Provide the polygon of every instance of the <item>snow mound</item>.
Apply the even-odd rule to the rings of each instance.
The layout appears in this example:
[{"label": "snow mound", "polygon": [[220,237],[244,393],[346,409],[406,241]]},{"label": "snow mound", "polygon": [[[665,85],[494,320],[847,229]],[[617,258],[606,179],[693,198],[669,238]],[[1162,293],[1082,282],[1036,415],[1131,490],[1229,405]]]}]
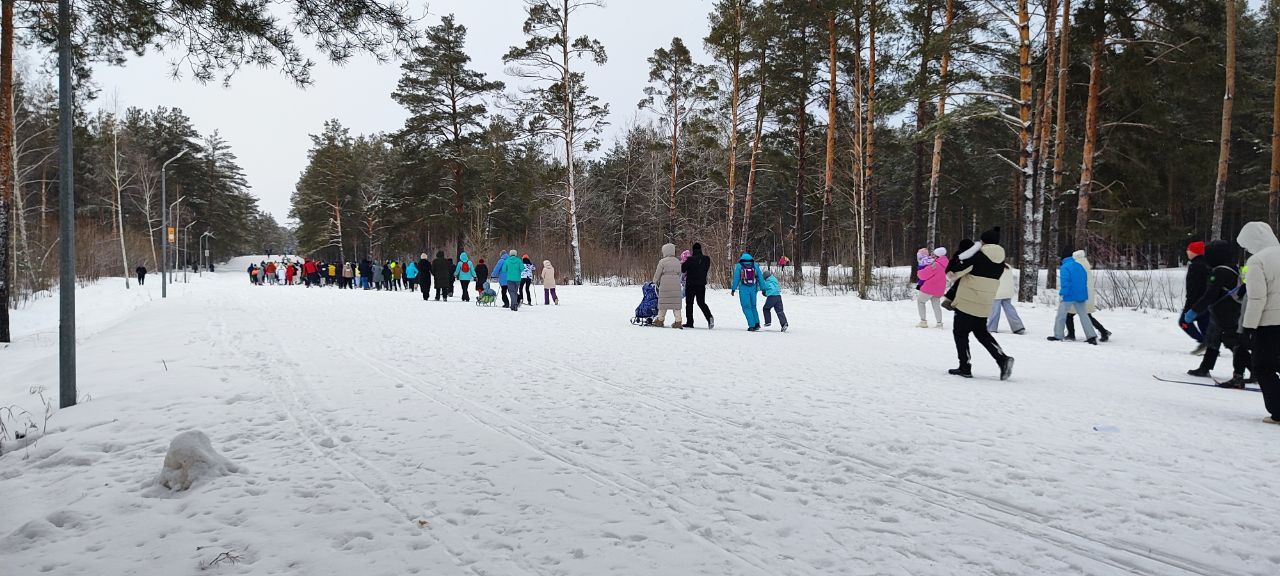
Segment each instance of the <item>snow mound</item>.
[{"label": "snow mound", "polygon": [[180,433],[172,440],[164,461],[163,469],[157,479],[157,484],[172,491],[186,491],[200,481],[238,472],[238,467],[215,450],[206,434],[196,429]]}]

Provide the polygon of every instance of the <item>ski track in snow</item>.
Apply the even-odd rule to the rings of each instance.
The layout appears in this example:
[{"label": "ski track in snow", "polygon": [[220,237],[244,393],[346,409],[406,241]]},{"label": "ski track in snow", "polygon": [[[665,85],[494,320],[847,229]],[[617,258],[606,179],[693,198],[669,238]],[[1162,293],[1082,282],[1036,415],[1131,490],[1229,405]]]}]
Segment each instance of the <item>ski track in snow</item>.
[{"label": "ski track in snow", "polygon": [[[15,574],[198,573],[223,550],[239,558],[207,569],[227,573],[535,575],[661,574],[752,575],[904,574],[1275,574],[1280,558],[1271,521],[1280,509],[1274,429],[1263,425],[1260,395],[1151,382],[1151,372],[1176,374],[1194,365],[1169,315],[1104,310],[1100,316],[1118,340],[1098,347],[1043,342],[1053,310],[1024,308],[1030,336],[996,335],[1018,362],[1014,380],[999,383],[982,347],[974,345],[976,379],[962,380],[944,374],[955,361],[949,331],[914,329],[914,303],[869,303],[846,297],[786,297],[793,331],[746,334],[734,298],[712,294],[716,331],[637,328],[625,323],[640,296],[638,288],[564,288],[560,307],[527,306],[518,313],[459,303],[422,302],[419,294],[249,286],[235,262],[224,272],[191,283],[161,302],[138,290],[122,306],[109,291],[90,289],[80,308],[106,307],[81,343],[81,388],[94,400],[54,416],[47,437],[0,460],[0,563]],[[170,438],[195,427],[243,469],[178,495],[157,492],[152,483]],[[34,336],[0,351],[0,363],[13,362],[15,383],[0,383],[0,405],[29,404],[28,385],[56,386],[54,343]]]}]

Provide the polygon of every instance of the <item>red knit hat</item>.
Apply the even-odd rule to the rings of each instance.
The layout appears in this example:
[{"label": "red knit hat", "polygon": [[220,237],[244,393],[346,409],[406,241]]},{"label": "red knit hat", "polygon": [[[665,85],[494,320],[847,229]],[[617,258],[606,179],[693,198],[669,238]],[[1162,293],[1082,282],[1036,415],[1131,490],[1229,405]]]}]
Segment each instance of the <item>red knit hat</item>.
[{"label": "red knit hat", "polygon": [[1205,243],[1202,241],[1196,241],[1190,243],[1187,248],[1187,251],[1198,256],[1204,255],[1205,251]]}]

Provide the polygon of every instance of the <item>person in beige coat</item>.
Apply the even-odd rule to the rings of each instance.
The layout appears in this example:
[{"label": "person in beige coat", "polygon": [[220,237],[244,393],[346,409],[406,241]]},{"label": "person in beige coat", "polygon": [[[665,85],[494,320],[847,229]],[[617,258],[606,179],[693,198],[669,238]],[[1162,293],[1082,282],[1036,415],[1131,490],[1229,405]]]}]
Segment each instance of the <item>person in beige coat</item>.
[{"label": "person in beige coat", "polygon": [[544,260],[541,275],[544,292],[544,304],[550,305],[553,301],[558,307],[558,297],[556,293],[556,283],[555,270],[552,264],[549,260]]},{"label": "person in beige coat", "polygon": [[1257,378],[1262,391],[1265,408],[1271,415],[1263,420],[1271,424],[1280,424],[1280,242],[1268,224],[1256,221],[1245,224],[1237,238],[1237,243],[1250,253],[1246,266],[1245,281],[1247,298],[1242,315],[1241,326],[1253,348],[1253,373]]},{"label": "person in beige coat", "polygon": [[674,316],[673,328],[682,329],[683,325],[681,313],[682,303],[681,288],[681,264],[676,255],[676,248],[674,244],[669,243],[662,246],[661,250],[663,257],[658,263],[652,280],[658,292],[658,313],[653,325],[659,327],[663,327],[667,311],[671,311]]}]

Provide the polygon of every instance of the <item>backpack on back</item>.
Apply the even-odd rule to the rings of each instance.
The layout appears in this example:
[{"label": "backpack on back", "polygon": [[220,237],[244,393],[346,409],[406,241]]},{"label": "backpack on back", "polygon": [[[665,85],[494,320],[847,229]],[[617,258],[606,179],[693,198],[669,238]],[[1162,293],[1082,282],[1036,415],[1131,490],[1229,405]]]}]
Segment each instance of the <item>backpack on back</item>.
[{"label": "backpack on back", "polygon": [[469,262],[463,262],[462,265],[462,272],[464,273],[468,273],[472,272],[470,267]]},{"label": "backpack on back", "polygon": [[756,268],[753,264],[749,265],[742,265],[740,279],[743,286],[755,286],[757,282],[756,273]]}]

